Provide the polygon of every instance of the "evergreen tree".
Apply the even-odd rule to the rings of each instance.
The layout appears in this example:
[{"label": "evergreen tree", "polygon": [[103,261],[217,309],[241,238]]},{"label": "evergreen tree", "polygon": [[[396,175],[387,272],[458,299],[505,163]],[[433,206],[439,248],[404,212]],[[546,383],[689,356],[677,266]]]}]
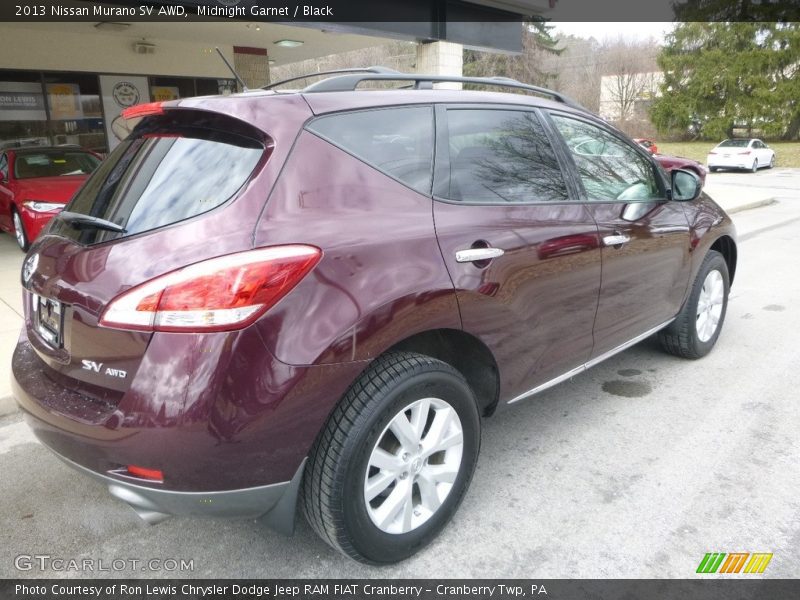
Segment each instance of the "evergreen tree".
[{"label": "evergreen tree", "polygon": [[800,22],[687,22],[676,25],[657,61],[664,73],[661,95],[653,104],[650,115],[660,131],[691,131],[694,135],[712,139],[731,137],[734,127],[756,128],[762,131],[764,137],[797,138],[800,131]]}]

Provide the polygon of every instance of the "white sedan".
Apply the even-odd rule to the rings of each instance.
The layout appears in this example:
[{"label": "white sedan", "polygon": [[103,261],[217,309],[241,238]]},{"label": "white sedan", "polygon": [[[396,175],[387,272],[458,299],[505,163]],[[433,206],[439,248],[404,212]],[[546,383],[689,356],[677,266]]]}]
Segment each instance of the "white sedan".
[{"label": "white sedan", "polygon": [[745,169],[755,172],[760,168],[773,168],[775,161],[775,152],[759,139],[726,139],[709,152],[707,158],[708,169],[713,172],[721,168]]}]

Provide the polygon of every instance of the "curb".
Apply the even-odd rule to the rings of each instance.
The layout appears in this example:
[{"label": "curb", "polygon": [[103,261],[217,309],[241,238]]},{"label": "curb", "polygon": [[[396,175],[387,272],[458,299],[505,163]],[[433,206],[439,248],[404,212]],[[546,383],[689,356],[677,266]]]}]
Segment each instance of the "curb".
[{"label": "curb", "polygon": [[16,413],[19,409],[13,397],[10,396],[0,398],[0,417],[10,415]]},{"label": "curb", "polygon": [[776,203],[778,201],[773,197],[763,199],[739,205],[726,210],[727,214],[732,214],[765,206],[771,205]]}]

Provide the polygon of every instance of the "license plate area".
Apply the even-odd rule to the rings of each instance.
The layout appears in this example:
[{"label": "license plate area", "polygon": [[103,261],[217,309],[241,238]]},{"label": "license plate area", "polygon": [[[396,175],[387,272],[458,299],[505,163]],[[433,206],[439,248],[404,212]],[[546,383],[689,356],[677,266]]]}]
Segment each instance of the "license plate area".
[{"label": "license plate area", "polygon": [[49,344],[55,348],[63,348],[64,312],[64,306],[60,301],[40,296],[38,294],[32,293],[31,297],[32,319],[33,326],[37,333]]}]

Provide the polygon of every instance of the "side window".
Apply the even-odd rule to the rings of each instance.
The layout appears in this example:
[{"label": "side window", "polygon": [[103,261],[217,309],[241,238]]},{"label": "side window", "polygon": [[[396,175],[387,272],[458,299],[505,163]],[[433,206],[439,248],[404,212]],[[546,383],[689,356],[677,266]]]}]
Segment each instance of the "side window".
[{"label": "side window", "polygon": [[5,154],[0,154],[0,174],[2,174],[2,180],[8,180],[8,163],[7,158]]},{"label": "side window", "polygon": [[382,109],[344,113],[321,117],[308,125],[307,129],[376,168],[420,192],[429,195],[431,187],[434,138],[433,109],[429,106]]},{"label": "side window", "polygon": [[450,161],[449,199],[467,202],[504,203],[546,201],[567,201],[569,197],[564,179],[552,147],[536,114],[526,111],[475,109],[452,109],[447,111]]},{"label": "side window", "polygon": [[580,177],[589,199],[595,201],[648,201],[665,197],[657,181],[652,164],[635,150],[611,134],[596,126],[582,121],[558,115],[551,115],[556,127],[561,134],[573,157]]}]

